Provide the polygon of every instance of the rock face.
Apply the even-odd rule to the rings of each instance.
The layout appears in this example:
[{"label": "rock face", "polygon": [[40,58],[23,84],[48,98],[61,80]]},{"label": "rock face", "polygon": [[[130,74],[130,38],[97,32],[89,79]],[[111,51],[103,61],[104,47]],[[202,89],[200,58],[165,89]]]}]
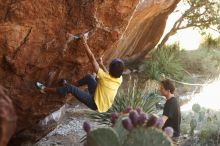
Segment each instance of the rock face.
[{"label": "rock face", "polygon": [[6,146],[12,135],[14,134],[16,126],[16,114],[14,109],[13,104],[10,98],[6,95],[3,87],[1,85],[0,88],[0,146]]},{"label": "rock face", "polygon": [[113,57],[121,57],[125,59],[135,59],[141,57],[156,45],[163,33],[168,15],[174,10],[179,0],[83,0],[0,0],[0,85],[7,89],[5,93],[12,100],[18,117],[17,122],[17,127],[15,135],[11,141],[11,145],[20,145],[28,140],[30,143],[37,140],[51,129],[41,129],[38,124],[40,120],[61,107],[65,102],[65,98],[54,95],[43,95],[38,93],[34,88],[34,83],[37,79],[43,82],[48,86],[56,86],[58,80],[62,78],[71,79],[78,79],[90,71],[91,71],[91,66],[81,44],[77,41],[72,39],[74,35],[89,32],[88,43],[91,49],[97,58],[104,54],[104,60],[107,64]]}]

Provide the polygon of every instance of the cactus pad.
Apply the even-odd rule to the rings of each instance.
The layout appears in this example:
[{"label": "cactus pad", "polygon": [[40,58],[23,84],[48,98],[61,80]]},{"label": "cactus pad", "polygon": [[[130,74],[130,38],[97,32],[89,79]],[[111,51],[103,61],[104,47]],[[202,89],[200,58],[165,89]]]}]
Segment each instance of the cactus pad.
[{"label": "cactus pad", "polygon": [[99,128],[97,129],[96,129],[88,133],[87,138],[87,145],[90,146],[120,146],[119,141],[118,135],[114,130],[113,128]]}]

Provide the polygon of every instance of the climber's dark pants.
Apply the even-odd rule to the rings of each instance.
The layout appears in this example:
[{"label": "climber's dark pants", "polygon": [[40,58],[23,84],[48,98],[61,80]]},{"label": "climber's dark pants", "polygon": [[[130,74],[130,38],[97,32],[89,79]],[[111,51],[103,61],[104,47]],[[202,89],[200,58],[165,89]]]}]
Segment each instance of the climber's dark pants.
[{"label": "climber's dark pants", "polygon": [[93,76],[88,74],[89,75],[87,75],[77,82],[79,86],[87,85],[89,93],[81,90],[78,87],[68,84],[62,87],[57,88],[57,92],[61,95],[65,95],[69,93],[70,93],[75,96],[78,100],[86,105],[90,108],[96,111],[97,107],[94,100],[94,94],[96,89],[97,83],[97,82]]}]

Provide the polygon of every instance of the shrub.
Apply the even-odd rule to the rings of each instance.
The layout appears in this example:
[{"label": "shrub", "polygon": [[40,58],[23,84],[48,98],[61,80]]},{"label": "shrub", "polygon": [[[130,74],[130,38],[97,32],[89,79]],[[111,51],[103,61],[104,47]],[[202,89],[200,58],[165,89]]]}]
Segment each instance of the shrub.
[{"label": "shrub", "polygon": [[159,80],[161,75],[161,74],[165,74],[165,75],[177,80],[179,80],[183,79],[184,70],[183,66],[179,57],[181,51],[179,50],[179,46],[175,44],[174,45],[166,46],[162,48],[154,50],[151,54],[152,56],[152,60],[144,62],[144,66],[145,70],[144,71],[147,77],[151,78],[152,79]]},{"label": "shrub", "polygon": [[220,37],[216,38],[214,38],[210,35],[212,34],[207,34],[209,35],[204,36],[202,43],[200,44],[200,48],[202,48],[215,49],[220,47]]},{"label": "shrub", "polygon": [[218,77],[220,69],[220,63],[219,65],[220,59],[220,51],[211,49],[211,50],[204,48],[199,48],[201,49],[190,51],[184,51],[180,57],[180,58],[182,61],[183,66],[185,70],[189,71],[191,74],[195,74],[200,75],[204,78],[209,79]]}]

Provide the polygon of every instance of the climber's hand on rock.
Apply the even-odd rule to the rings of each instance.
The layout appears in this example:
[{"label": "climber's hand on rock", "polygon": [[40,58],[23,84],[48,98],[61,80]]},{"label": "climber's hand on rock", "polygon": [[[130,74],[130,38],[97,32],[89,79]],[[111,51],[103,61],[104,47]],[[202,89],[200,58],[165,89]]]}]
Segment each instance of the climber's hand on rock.
[{"label": "climber's hand on rock", "polygon": [[82,35],[81,39],[83,44],[86,45],[87,45],[87,37],[84,35]]},{"label": "climber's hand on rock", "polygon": [[103,54],[98,60],[99,65],[100,64],[103,64]]},{"label": "climber's hand on rock", "polygon": [[100,66],[104,71],[104,72],[108,72],[108,71],[104,64],[103,63],[103,56],[105,55],[102,55],[98,60],[98,62]]}]

